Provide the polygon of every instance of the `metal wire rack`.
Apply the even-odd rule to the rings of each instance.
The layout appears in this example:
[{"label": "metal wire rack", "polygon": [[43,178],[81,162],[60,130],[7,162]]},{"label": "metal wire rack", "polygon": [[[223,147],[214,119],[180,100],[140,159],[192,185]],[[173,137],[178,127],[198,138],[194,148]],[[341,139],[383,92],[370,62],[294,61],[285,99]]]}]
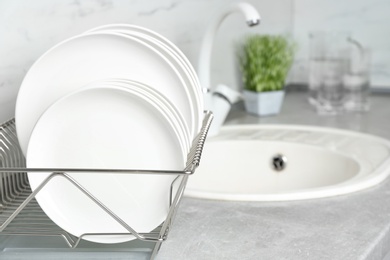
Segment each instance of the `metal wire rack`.
[{"label": "metal wire rack", "polygon": [[[59,169],[37,168],[26,168],[25,159],[20,147],[17,139],[14,119],[9,120],[0,126],[0,236],[47,237],[54,237],[61,238],[68,249],[71,248],[76,249],[83,241],[83,237],[91,235],[133,235],[137,240],[155,244],[151,247],[150,260],[155,258],[163,242],[167,239],[169,231],[181,200],[189,176],[194,173],[199,164],[203,148],[213,116],[210,111],[206,111],[201,130],[193,141],[192,146],[188,154],[186,166],[183,171],[173,171],[106,169]],[[158,228],[149,233],[137,233],[128,223],[127,224],[106,206],[98,200],[68,174],[73,172],[82,173],[86,172],[91,173],[108,174],[112,173],[129,174],[171,174],[177,176],[171,184],[169,198],[168,202],[170,206],[166,219]],[[129,232],[125,234],[112,233],[108,234],[84,234],[79,237],[74,236],[59,227],[46,216],[37,203],[35,197],[43,187],[53,179],[58,177],[62,177],[67,179],[126,229]],[[36,189],[32,191],[29,185],[27,174],[30,172],[51,172],[50,176]]]}]

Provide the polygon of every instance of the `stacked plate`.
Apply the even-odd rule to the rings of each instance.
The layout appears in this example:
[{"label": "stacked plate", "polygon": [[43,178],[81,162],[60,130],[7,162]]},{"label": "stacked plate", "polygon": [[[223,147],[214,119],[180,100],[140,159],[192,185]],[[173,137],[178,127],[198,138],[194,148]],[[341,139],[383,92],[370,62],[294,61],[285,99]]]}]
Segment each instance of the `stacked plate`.
[{"label": "stacked plate", "polygon": [[[198,80],[193,68],[181,51],[165,38],[147,29],[131,25],[107,25],[63,41],[49,50],[35,62],[26,75],[18,93],[15,118],[19,141],[29,168],[91,168],[118,169],[183,170],[192,141],[200,129],[203,115],[203,100]],[[169,207],[169,189],[174,176],[164,175],[70,173],[71,177],[124,221],[139,233],[150,232],[165,220]],[[51,219],[63,229],[76,236],[91,233],[124,233],[128,231],[65,178],[52,178],[36,196],[41,207]],[[131,240],[132,236],[116,235],[88,235],[83,239],[101,243],[116,243]],[[29,173],[30,186],[35,190],[50,175],[46,173]]]}]

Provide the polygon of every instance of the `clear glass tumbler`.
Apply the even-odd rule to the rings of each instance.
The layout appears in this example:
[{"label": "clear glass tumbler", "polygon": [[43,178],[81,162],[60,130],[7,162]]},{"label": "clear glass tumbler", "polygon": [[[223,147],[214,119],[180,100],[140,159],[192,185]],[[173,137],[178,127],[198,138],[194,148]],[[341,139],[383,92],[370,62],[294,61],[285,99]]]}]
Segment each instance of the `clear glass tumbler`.
[{"label": "clear glass tumbler", "polygon": [[316,107],[319,114],[323,114],[334,115],[342,113],[344,111],[345,97],[345,91],[344,87],[343,82],[345,71],[345,60],[339,59],[328,59],[322,61],[322,70],[317,97]]},{"label": "clear glass tumbler", "polygon": [[310,103],[316,107],[319,114],[338,114],[344,110],[344,102],[345,94],[343,86],[343,76],[349,66],[350,50],[350,45],[348,42],[349,36],[349,32],[327,31],[318,31],[310,33],[309,74],[308,82],[309,88],[309,94],[308,98]]}]

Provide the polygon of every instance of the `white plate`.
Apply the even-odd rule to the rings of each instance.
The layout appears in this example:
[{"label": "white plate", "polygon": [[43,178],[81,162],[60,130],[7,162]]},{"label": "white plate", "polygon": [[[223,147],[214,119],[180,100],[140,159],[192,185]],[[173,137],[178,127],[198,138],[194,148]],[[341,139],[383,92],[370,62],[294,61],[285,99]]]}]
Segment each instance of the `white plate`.
[{"label": "white plate", "polygon": [[[139,95],[132,94],[119,88],[89,88],[81,90],[64,97],[47,109],[37,123],[31,136],[27,154],[27,167],[92,168],[183,170],[186,162],[178,140],[171,126],[164,117],[161,112]],[[138,232],[150,232],[165,220],[169,207],[169,188],[174,176],[127,174],[117,174],[71,173],[72,177],[134,229]],[[57,225],[74,235],[79,236],[84,233],[114,233],[126,232],[126,230],[64,178],[55,177],[37,194],[37,200],[44,211]],[[133,236],[86,236],[86,240],[103,243],[116,243],[131,240]],[[45,173],[29,173],[28,177],[33,191],[49,175]]]},{"label": "white plate", "polygon": [[203,117],[203,113],[204,109],[202,89],[197,75],[192,65],[187,58],[176,45],[161,35],[153,31],[143,27],[129,24],[110,24],[94,28],[85,33],[96,32],[113,32],[136,37],[150,44],[161,52],[165,54],[168,59],[173,63],[182,74],[184,79],[187,79],[189,82],[188,86],[193,98],[194,110],[197,114],[197,126],[195,126],[195,135],[199,132]]},{"label": "white plate", "polygon": [[187,155],[191,146],[193,138],[190,137],[190,133],[184,119],[180,113],[176,108],[170,101],[166,99],[164,95],[153,88],[142,83],[130,80],[124,79],[108,79],[98,83],[101,84],[108,84],[112,86],[116,86],[125,88],[125,90],[134,91],[139,94],[143,95],[152,103],[156,104],[159,108],[169,119],[174,127],[175,131],[180,138],[180,140],[183,145],[183,151],[185,151],[185,155]]},{"label": "white plate", "polygon": [[93,81],[108,78],[125,78],[142,82],[157,89],[175,104],[186,120],[188,125],[193,126],[195,121],[191,95],[186,87],[181,75],[166,57],[154,48],[135,37],[120,35],[113,33],[90,33],[69,39],[52,48],[34,63],[25,77],[19,91],[16,106],[16,125],[18,137],[23,151],[26,152],[29,138],[34,125],[43,112],[54,102],[65,95],[70,93]]},{"label": "white plate", "polygon": [[99,26],[87,31],[86,33],[109,30],[110,31],[120,31],[125,30],[128,35],[132,35],[140,37],[148,36],[156,40],[172,51],[181,61],[185,67],[188,71],[194,82],[194,90],[197,97],[203,105],[202,90],[198,77],[196,72],[191,63],[180,49],[176,45],[166,38],[160,34],[147,28],[131,24],[106,24],[108,25]]},{"label": "white plate", "polygon": [[126,79],[118,79],[113,79],[100,80],[87,85],[86,88],[109,88],[114,87],[121,90],[130,92],[130,93],[135,95],[139,95],[161,112],[169,123],[172,125],[172,128],[176,135],[177,135],[182,146],[182,150],[185,157],[188,153],[190,148],[191,142],[190,142],[188,129],[186,127],[185,121],[182,116],[170,102],[160,93],[153,88],[142,83]]}]

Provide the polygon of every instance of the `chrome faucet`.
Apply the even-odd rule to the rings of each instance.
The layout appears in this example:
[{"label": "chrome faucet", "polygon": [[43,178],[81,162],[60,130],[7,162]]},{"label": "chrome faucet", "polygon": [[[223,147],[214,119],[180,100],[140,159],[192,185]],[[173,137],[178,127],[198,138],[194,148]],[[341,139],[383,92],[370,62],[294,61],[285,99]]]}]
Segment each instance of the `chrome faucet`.
[{"label": "chrome faucet", "polygon": [[218,85],[216,88],[214,93],[211,93],[210,78],[210,69],[211,55],[214,38],[219,27],[226,17],[235,12],[240,12],[244,14],[247,25],[251,27],[259,24],[261,19],[260,15],[254,7],[247,3],[235,3],[230,5],[221,12],[212,22],[209,26],[202,40],[198,65],[198,69],[197,71],[204,97],[205,109],[211,110],[214,115],[214,119],[209,131],[209,136],[217,134],[231,108],[231,105],[241,99],[241,93],[224,85]]}]

